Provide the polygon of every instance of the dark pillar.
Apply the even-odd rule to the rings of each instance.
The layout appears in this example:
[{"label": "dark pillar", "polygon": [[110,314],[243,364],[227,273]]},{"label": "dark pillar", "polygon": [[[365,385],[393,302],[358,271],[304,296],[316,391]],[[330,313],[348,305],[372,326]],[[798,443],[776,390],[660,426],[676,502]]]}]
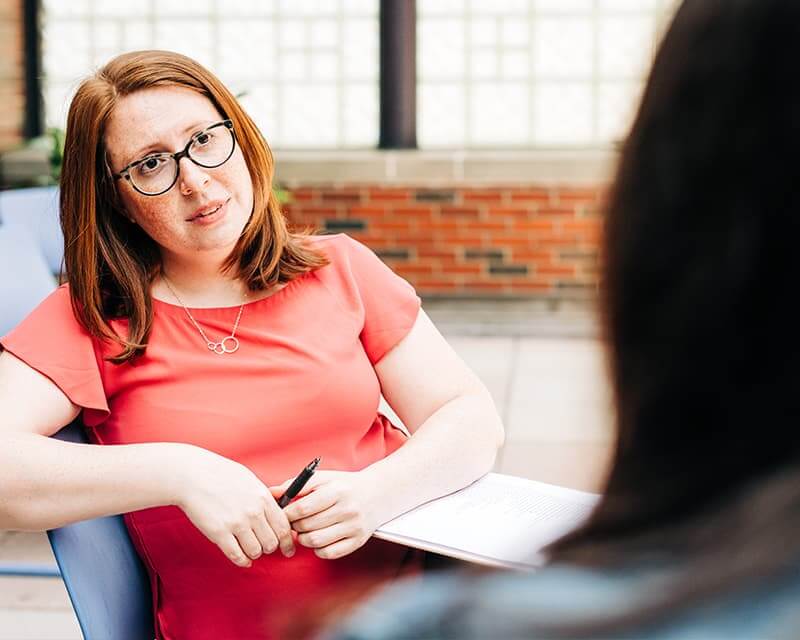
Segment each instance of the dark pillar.
[{"label": "dark pillar", "polygon": [[403,149],[416,148],[416,0],[381,0],[380,5],[380,132],[379,149]]}]

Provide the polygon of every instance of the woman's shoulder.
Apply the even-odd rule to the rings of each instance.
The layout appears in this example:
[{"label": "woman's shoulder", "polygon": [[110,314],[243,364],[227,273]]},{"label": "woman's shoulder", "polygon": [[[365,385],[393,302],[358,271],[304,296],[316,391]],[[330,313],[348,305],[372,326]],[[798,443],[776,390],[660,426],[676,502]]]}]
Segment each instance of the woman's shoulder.
[{"label": "woman's shoulder", "polygon": [[[485,637],[560,637],[558,631],[578,627],[588,629],[612,619],[632,622],[647,605],[667,593],[674,572],[637,568],[608,572],[566,567],[550,567],[533,574],[506,573],[484,576],[446,573],[403,584],[387,591],[361,608],[339,638],[354,640],[362,638],[390,639],[416,637],[475,639]],[[781,580],[752,585],[732,593],[682,607],[679,611],[671,611],[667,621],[662,617],[630,624],[622,623],[620,635],[666,640],[687,637],[734,640],[756,637],[780,637],[799,621],[795,608],[800,594],[800,574],[799,570]],[[599,633],[595,636],[590,631],[585,637],[607,637]]]}]

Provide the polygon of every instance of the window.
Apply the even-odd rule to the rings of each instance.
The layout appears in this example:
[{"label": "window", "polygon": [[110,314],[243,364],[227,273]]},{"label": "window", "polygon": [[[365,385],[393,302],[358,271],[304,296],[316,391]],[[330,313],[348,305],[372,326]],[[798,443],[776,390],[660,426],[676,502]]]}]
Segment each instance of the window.
[{"label": "window", "polygon": [[603,147],[622,135],[629,124],[662,26],[666,21],[672,0],[418,0],[418,143],[422,148],[463,147]]},{"label": "window", "polygon": [[191,56],[214,71],[232,89],[274,147],[307,148],[375,147],[378,140],[378,0],[147,0],[131,3],[114,0],[43,0],[43,84],[47,126],[65,126],[68,103],[80,79],[118,53],[130,50],[156,48],[170,49]]}]

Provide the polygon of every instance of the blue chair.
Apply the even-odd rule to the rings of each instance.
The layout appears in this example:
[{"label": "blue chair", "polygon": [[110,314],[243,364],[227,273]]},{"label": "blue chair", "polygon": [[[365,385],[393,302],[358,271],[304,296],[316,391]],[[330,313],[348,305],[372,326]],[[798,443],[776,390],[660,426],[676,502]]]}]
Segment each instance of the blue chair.
[{"label": "blue chair", "polygon": [[56,286],[56,281],[36,240],[29,229],[21,226],[9,224],[0,224],[0,335],[5,335],[51,292]]},{"label": "blue chair", "polygon": [[63,236],[59,220],[59,191],[57,187],[36,187],[32,188],[9,190],[0,192],[0,223],[12,227],[22,227],[29,231],[44,258],[52,275],[60,272],[63,256]]},{"label": "blue chair", "polygon": [[[154,638],[154,625],[151,588],[147,573],[131,541],[121,516],[111,516],[81,522],[48,531],[49,540],[85,640],[141,640]],[[68,442],[88,443],[79,419],[57,432],[55,437]]]}]

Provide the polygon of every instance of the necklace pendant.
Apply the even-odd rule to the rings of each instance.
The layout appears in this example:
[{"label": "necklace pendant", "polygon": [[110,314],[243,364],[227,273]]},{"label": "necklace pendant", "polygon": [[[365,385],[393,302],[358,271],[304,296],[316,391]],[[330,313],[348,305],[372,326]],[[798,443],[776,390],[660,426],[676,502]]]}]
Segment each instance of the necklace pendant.
[{"label": "necklace pendant", "polygon": [[215,342],[209,341],[207,344],[208,349],[219,355],[233,353],[239,349],[239,342],[237,338],[233,336],[228,336],[220,342]]}]

